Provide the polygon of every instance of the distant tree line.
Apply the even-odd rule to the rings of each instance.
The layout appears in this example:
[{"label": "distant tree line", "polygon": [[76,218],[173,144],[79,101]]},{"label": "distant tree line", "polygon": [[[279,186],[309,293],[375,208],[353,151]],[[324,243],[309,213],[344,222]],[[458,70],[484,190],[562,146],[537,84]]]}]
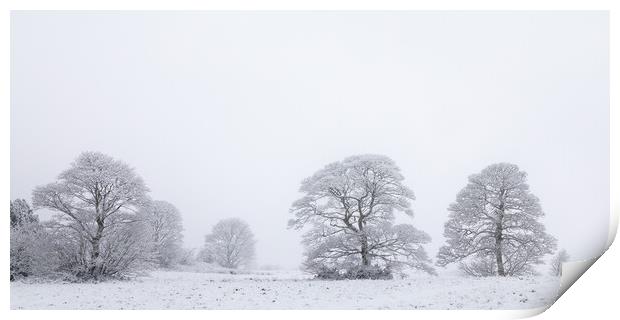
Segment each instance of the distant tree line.
[{"label": "distant tree line", "polygon": [[[167,268],[197,260],[231,269],[252,267],[255,256],[255,238],[248,224],[237,218],[226,219],[217,223],[205,238],[204,247],[196,254],[183,248],[182,221],[179,210],[169,202],[150,199],[148,187],[134,169],[123,162],[98,152],[84,152],[52,183],[34,188],[32,199],[33,208],[23,199],[16,199],[10,203],[10,265],[11,279],[32,276],[64,276],[80,281],[132,276],[154,267]],[[420,270],[433,275],[437,274],[432,262],[424,248],[431,240],[430,236],[409,223],[395,224],[396,214],[413,217],[412,202],[415,198],[414,192],[404,183],[405,179],[394,160],[382,155],[357,155],[327,165],[301,182],[300,192],[304,195],[292,204],[290,211],[295,217],[289,221],[289,228],[304,229],[303,242],[305,247],[303,268],[317,277],[325,279],[391,279],[394,272],[407,268]],[[463,273],[473,276],[511,276],[535,274],[537,265],[543,264],[547,255],[557,252],[551,263],[550,274],[561,276],[561,265],[570,258],[565,250],[557,251],[556,239],[548,234],[540,220],[544,215],[538,198],[532,194],[526,180],[527,174],[513,164],[498,162],[469,177],[466,185],[448,208],[449,215],[444,227],[445,244],[438,252],[435,265],[442,267],[455,262]],[[50,220],[41,222],[33,210],[47,209],[55,213]]]}]

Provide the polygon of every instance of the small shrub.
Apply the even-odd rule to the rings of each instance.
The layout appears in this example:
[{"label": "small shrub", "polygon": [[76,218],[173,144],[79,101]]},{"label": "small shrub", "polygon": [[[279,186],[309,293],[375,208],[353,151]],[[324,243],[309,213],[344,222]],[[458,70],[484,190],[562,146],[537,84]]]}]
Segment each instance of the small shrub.
[{"label": "small shrub", "polygon": [[29,277],[30,276],[46,276],[51,274],[55,271],[59,264],[58,258],[55,253],[51,244],[51,237],[37,222],[33,222],[10,228],[10,280],[12,281]]},{"label": "small shrub", "polygon": [[347,279],[361,279],[384,280],[389,280],[393,279],[393,274],[389,267],[381,267],[374,265],[376,266],[362,267],[347,270],[344,276]]},{"label": "small shrub", "polygon": [[383,280],[389,280],[393,279],[393,275],[392,270],[388,267],[381,267],[376,265],[374,266],[369,266],[365,267],[355,266],[341,269],[324,266],[319,267],[315,272],[315,279],[326,280],[356,280],[360,279]]},{"label": "small shrub", "polygon": [[335,268],[321,267],[316,273],[315,277],[316,279],[325,280],[339,280],[344,279],[339,271]]}]

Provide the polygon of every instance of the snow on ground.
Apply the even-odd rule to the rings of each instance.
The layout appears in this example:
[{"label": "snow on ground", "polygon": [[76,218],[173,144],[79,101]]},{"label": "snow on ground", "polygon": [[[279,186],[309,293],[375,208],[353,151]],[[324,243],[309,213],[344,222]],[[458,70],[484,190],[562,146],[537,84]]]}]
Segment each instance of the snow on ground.
[{"label": "snow on ground", "polygon": [[242,274],[207,273],[172,271],[156,271],[147,276],[130,281],[114,281],[99,283],[35,283],[11,282],[11,309],[18,309],[527,309],[552,304],[559,288],[559,279],[548,276],[516,278],[475,278],[455,276],[418,276],[395,280],[358,280],[326,281],[314,280],[299,272],[272,271]]}]

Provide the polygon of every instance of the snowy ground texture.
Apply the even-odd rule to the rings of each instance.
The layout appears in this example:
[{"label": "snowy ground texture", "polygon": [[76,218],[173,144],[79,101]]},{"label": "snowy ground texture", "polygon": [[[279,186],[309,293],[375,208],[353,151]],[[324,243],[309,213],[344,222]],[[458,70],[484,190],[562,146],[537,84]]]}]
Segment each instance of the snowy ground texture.
[{"label": "snowy ground texture", "polygon": [[18,309],[526,309],[544,306],[553,303],[559,287],[559,278],[549,277],[497,278],[476,278],[453,276],[416,276],[405,279],[391,280],[363,280],[325,281],[313,280],[298,272],[273,271],[256,273],[240,274],[205,273],[174,271],[155,271],[149,275],[130,281],[113,281],[101,283],[31,283],[17,282],[11,283],[11,309]]}]

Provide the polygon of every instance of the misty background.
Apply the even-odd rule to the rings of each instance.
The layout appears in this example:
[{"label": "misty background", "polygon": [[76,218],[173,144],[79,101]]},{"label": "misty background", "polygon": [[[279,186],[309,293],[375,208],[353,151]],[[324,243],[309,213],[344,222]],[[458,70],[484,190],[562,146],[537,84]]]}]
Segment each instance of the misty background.
[{"label": "misty background", "polygon": [[[11,197],[30,200],[33,187],[54,181],[83,150],[101,151],[131,165],[146,182],[154,199],[169,201],[182,212],[186,248],[200,248],[215,222],[235,216],[248,221],[257,239],[257,264],[296,268],[302,260],[301,232],[286,229],[291,203],[302,195],[297,192],[301,181],[329,163],[355,154],[374,153],[388,155],[400,166],[406,183],[416,194],[413,220],[402,214],[398,222],[408,222],[430,234],[433,242],[425,247],[432,258],[443,243],[443,225],[449,215],[446,209],[467,182],[467,177],[494,162],[512,162],[528,173],[531,191],[541,199],[547,229],[575,260],[598,255],[607,241],[609,213],[609,78],[608,15],[604,12],[304,12],[12,12],[11,27]],[[44,218],[49,212],[36,212]]]}]

